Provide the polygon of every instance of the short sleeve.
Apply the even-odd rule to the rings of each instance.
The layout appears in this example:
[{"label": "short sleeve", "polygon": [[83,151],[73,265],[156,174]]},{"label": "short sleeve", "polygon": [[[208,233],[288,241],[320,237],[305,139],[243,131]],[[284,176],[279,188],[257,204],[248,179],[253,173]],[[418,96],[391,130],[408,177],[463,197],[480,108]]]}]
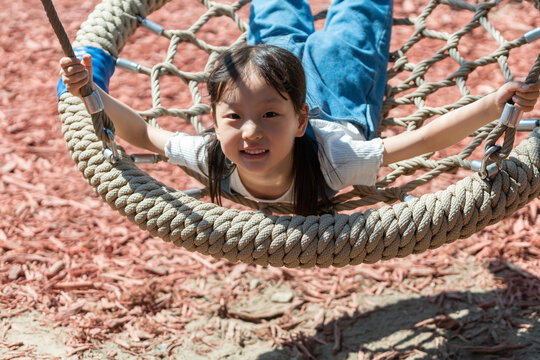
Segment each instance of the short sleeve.
[{"label": "short sleeve", "polygon": [[311,120],[317,140],[319,144],[319,160],[321,165],[321,169],[328,186],[333,190],[338,191],[350,185],[362,185],[373,186],[376,182],[378,173],[382,164],[384,147],[381,137],[366,141],[362,133],[357,130],[351,130],[351,126],[345,126],[335,122],[330,122],[322,120]]},{"label": "short sleeve", "polygon": [[168,162],[174,164],[187,167],[188,168],[195,171],[204,176],[208,175],[206,158],[207,158],[205,147],[208,141],[208,137],[196,135],[192,135],[181,132],[175,132],[168,140],[164,148],[165,155],[168,157]]}]

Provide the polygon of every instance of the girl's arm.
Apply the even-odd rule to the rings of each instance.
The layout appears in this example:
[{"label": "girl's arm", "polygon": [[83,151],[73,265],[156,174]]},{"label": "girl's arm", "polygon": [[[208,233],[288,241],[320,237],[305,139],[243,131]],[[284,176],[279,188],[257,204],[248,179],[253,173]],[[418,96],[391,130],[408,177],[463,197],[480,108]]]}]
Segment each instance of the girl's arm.
[{"label": "girl's arm", "polygon": [[60,60],[62,78],[68,91],[74,95],[80,98],[80,88],[87,83],[99,92],[104,105],[104,110],[114,124],[117,136],[136,146],[157,153],[164,155],[164,148],[169,138],[173,133],[166,130],[147,125],[143,118],[131,108],[106,93],[92,82],[92,61],[90,55],[84,55],[82,62],[78,59],[65,57]]},{"label": "girl's arm", "polygon": [[505,84],[498,90],[472,103],[441,116],[421,128],[411,132],[407,132],[383,139],[384,146],[383,165],[387,165],[399,161],[412,158],[427,153],[443,149],[458,142],[482,126],[500,117],[505,104],[508,100],[512,99],[516,108],[525,112],[533,110],[539,95],[540,81],[526,86],[523,82],[512,81]]}]

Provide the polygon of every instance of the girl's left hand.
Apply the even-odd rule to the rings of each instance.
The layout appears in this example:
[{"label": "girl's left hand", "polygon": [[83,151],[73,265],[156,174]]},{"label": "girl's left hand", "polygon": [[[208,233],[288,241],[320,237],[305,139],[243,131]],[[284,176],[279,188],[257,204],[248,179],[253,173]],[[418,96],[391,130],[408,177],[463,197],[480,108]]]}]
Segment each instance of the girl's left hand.
[{"label": "girl's left hand", "polygon": [[512,100],[516,108],[524,112],[528,112],[533,110],[540,94],[540,78],[536,83],[530,84],[526,84],[522,81],[509,81],[496,91],[496,107],[502,112],[507,101]]}]

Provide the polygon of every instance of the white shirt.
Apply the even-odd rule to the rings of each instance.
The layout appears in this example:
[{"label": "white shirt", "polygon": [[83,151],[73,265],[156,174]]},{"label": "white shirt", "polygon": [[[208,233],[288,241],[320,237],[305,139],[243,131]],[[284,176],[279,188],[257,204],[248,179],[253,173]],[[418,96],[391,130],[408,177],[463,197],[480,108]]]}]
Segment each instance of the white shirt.
[{"label": "white shirt", "polygon": [[[383,143],[381,138],[377,138],[367,141],[360,129],[350,122],[335,122],[317,119],[309,119],[318,143],[319,154],[318,155],[322,173],[327,184],[331,189],[338,191],[350,185],[361,185],[374,186],[383,158]],[[176,164],[190,168],[203,176],[207,176],[208,172],[205,145],[207,144],[209,135],[203,136],[177,132],[169,138],[164,149],[170,163]],[[294,203],[292,186],[279,198],[274,200],[260,199],[253,196],[246,190],[239,176],[236,168],[230,177],[230,187],[239,194],[261,202],[272,203],[277,202]]]}]

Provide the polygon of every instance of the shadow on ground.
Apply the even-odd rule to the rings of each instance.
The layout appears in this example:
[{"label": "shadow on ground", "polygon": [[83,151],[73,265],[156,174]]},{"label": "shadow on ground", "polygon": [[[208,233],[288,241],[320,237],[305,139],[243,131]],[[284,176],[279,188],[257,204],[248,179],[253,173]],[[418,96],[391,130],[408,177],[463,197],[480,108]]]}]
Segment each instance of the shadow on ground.
[{"label": "shadow on ground", "polygon": [[365,312],[359,311],[317,325],[317,333],[313,336],[301,335],[284,344],[284,348],[262,354],[256,359],[261,360],[292,359],[375,359],[379,360],[402,359],[503,359],[536,360],[540,358],[540,321],[537,314],[540,309],[540,279],[520,268],[503,260],[491,262],[489,269],[503,285],[502,289],[486,292],[442,292],[435,296],[421,296],[400,301]]}]

